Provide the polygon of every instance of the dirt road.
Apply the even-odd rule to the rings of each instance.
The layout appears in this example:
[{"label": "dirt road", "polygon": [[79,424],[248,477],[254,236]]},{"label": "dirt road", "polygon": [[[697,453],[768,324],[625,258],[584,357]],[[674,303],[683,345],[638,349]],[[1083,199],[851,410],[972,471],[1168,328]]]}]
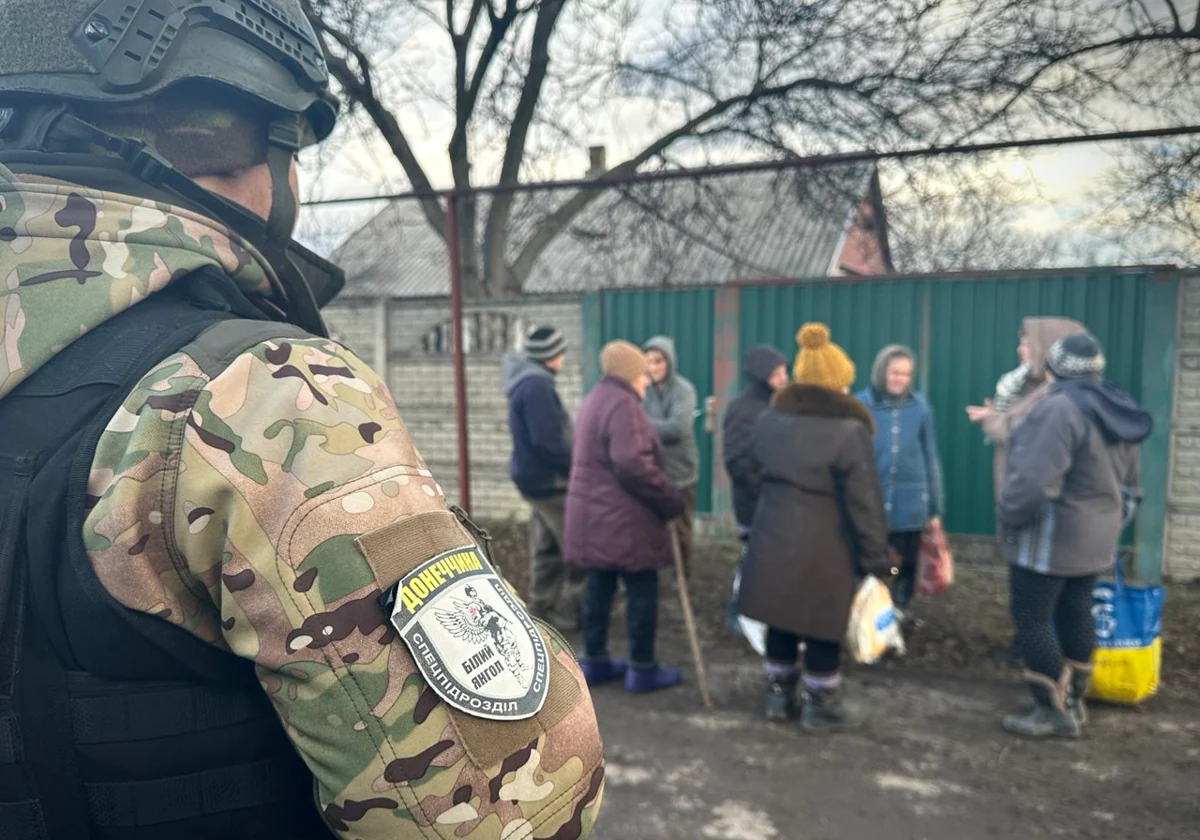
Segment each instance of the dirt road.
[{"label": "dirt road", "polygon": [[853,688],[876,715],[868,729],[856,734],[811,737],[790,726],[768,725],[758,717],[760,675],[753,663],[714,664],[718,711],[703,712],[691,686],[655,696],[631,698],[618,688],[602,688],[594,693],[608,755],[608,787],[597,840],[712,838],[724,840],[968,840],[987,838],[1179,838],[1200,836],[1200,811],[1195,786],[1200,764],[1200,720],[1196,707],[1160,698],[1145,712],[1097,709],[1086,737],[1078,742],[1032,743],[1012,740],[998,729],[998,716],[1015,703],[1017,693],[1012,684],[927,677],[910,672],[858,673]]},{"label": "dirt road", "polygon": [[[618,685],[601,687],[593,695],[606,745],[609,782],[596,840],[985,840],[989,838],[1092,838],[1140,840],[1200,838],[1200,588],[1169,588],[1164,623],[1163,688],[1140,709],[1093,708],[1092,724],[1079,742],[1032,743],[1012,739],[999,729],[999,719],[1014,707],[1021,692],[1018,672],[997,666],[993,657],[1010,639],[1004,569],[960,566],[957,584],[945,595],[918,605],[921,626],[909,636],[907,659],[851,673],[848,684],[875,717],[862,733],[810,737],[791,726],[768,725],[760,718],[761,666],[746,644],[723,629],[722,620],[736,549],[717,545],[699,551],[692,595],[707,657],[716,710],[703,711],[689,668],[685,686],[655,695],[630,697]],[[661,602],[659,656],[664,662],[688,666],[689,654],[677,601],[667,588]],[[498,540],[502,564],[518,588],[525,582],[524,535],[510,528]],[[623,654],[621,598],[617,600],[612,651]]]}]

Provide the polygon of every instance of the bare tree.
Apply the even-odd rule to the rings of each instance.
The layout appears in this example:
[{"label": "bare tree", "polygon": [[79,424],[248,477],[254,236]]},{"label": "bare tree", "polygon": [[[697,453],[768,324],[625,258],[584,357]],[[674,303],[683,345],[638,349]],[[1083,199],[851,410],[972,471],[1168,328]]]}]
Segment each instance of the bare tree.
[{"label": "bare tree", "polygon": [[1136,145],[1119,155],[1117,164],[1094,195],[1095,209],[1088,221],[1115,249],[1121,261],[1135,263],[1155,263],[1170,262],[1189,265],[1200,265],[1200,139],[1190,138]]},{"label": "bare tree", "polygon": [[903,272],[976,271],[1053,267],[1074,254],[1070,243],[1065,242],[1061,231],[1042,231],[1029,226],[1024,217],[1031,208],[1045,204],[1031,178],[1016,178],[1005,173],[996,161],[941,160],[890,168],[894,183],[888,207],[892,250],[898,270]]},{"label": "bare tree", "polygon": [[[661,22],[651,36],[636,38],[638,3],[626,0],[304,0],[343,95],[374,124],[415,190],[430,190],[431,182],[410,141],[407,107],[420,100],[442,103],[454,123],[446,147],[455,188],[469,189],[482,148],[500,148],[495,182],[514,185],[563,148],[581,148],[600,104],[617,99],[642,103],[649,138],[637,152],[598,175],[598,183],[649,167],[671,165],[672,157],[688,151],[790,155],[865,146],[880,147],[1006,136],[1069,124],[1083,130],[1123,124],[1137,116],[1165,114],[1179,91],[1175,83],[1200,48],[1200,12],[1174,0],[756,0],[661,0]],[[461,201],[462,257],[470,295],[514,295],[546,248],[603,193],[598,187],[560,197],[518,236],[512,223],[520,200],[510,191],[485,202]],[[422,210],[432,229],[445,236],[445,219],[438,201],[427,199]],[[415,68],[404,57],[417,32],[429,66]]]}]

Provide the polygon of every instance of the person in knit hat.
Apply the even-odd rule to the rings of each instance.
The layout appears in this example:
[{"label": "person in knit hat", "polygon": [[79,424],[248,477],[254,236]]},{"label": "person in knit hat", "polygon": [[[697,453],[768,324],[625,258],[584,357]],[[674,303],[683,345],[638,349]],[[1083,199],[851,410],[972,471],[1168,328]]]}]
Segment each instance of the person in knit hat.
[{"label": "person in knit hat", "polygon": [[[684,496],[665,475],[665,452],[640,402],[650,382],[646,359],[638,347],[619,340],[604,346],[600,356],[603,377],[582,402],[578,415],[566,509],[565,561],[588,571],[582,612],[584,649],[580,664],[589,686],[624,677],[626,690],[637,694],[669,687],[681,682],[678,669],[659,666],[655,654],[659,570],[674,562],[669,523],[684,512]],[[630,661],[612,658],[607,645],[612,603],[619,579],[625,584]]]},{"label": "person in knit hat", "polygon": [[769,406],[772,395],[785,387],[789,381],[787,358],[774,346],[760,345],[748,349],[743,362],[743,379],[746,384],[744,392],[731,402],[726,409],[722,429],[722,447],[724,464],[731,486],[736,526],[743,549],[743,557],[739,561],[727,607],[726,625],[732,631],[739,634],[741,630],[737,615],[737,590],[740,583],[740,571],[761,486],[761,469],[753,453],[753,429],[758,418]]},{"label": "person in knit hat", "polygon": [[[1057,317],[1027,317],[1022,320],[1016,350],[1019,365],[1000,377],[995,386],[994,396],[977,405],[965,407],[969,420],[980,428],[988,445],[992,447],[994,497],[998,501],[1004,483],[1005,465],[1010,434],[1049,392],[1050,385],[1046,363],[1048,355],[1055,342],[1069,334],[1087,331],[1083,324],[1073,320]],[[1019,647],[1015,635],[1010,645],[997,656],[998,661],[1015,666],[1021,665]]]},{"label": "person in knit hat", "polygon": [[840,656],[858,576],[865,572],[888,579],[896,573],[888,543],[886,522],[872,446],[873,420],[865,406],[847,393],[854,380],[854,366],[841,348],[831,342],[827,326],[807,323],[798,334],[800,350],[793,367],[793,382],[777,394],[755,425],[753,451],[761,467],[762,487],[752,524],[739,595],[739,613],[768,624],[765,709],[768,720],[788,720],[796,711],[798,644],[804,640],[804,704],[800,719],[802,728],[817,731],[854,725],[862,715],[843,700]]},{"label": "person in knit hat", "polygon": [[1091,674],[1091,658],[1095,642],[1091,595],[1097,577],[1112,570],[1121,530],[1132,520],[1139,499],[1137,446],[1152,433],[1153,420],[1126,392],[1102,379],[1106,361],[1099,343],[1087,333],[1076,331],[1056,341],[1045,358],[1051,384],[1048,393],[1011,432],[1003,486],[996,508],[1002,550],[1009,565],[1012,612],[1031,696],[1019,712],[1003,719],[1004,730],[1023,737],[1077,737],[1088,720],[1084,700]]},{"label": "person in knit hat", "polygon": [[799,348],[793,364],[793,381],[798,384],[817,386],[836,392],[847,392],[854,382],[856,371],[855,366],[841,347],[831,342],[828,326],[816,323],[804,324],[795,337]]},{"label": "person in knit hat", "polygon": [[557,392],[555,380],[565,361],[568,343],[560,329],[549,325],[532,327],[524,336],[517,352],[509,353],[503,361],[502,380],[508,403],[508,424],[513,443],[510,465],[511,478],[531,510],[529,529],[530,571],[529,607],[533,614],[568,632],[579,629],[584,574],[565,565],[562,554],[566,491],[571,465],[571,420]]}]

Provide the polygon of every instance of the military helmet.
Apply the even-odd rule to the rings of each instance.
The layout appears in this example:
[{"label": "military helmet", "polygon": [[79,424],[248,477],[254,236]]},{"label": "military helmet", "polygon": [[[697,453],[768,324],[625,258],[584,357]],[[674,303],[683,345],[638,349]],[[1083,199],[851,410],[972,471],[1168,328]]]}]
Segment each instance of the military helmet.
[{"label": "military helmet", "polygon": [[318,41],[297,0],[0,0],[0,29],[5,43],[0,52],[0,102],[25,97],[71,102],[129,104],[155,97],[182,82],[209,83],[253,99],[274,110],[305,116],[312,132],[305,132],[304,143],[319,142],[330,134],[336,121],[337,101],[328,91],[328,74]]}]

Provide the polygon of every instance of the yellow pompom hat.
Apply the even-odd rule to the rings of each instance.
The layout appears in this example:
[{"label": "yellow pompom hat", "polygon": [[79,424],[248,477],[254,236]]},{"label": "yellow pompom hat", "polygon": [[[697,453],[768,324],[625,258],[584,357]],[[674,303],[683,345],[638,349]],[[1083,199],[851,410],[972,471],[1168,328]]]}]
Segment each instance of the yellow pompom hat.
[{"label": "yellow pompom hat", "polygon": [[793,370],[793,380],[798,384],[819,386],[833,391],[842,392],[851,386],[855,378],[855,366],[841,347],[831,342],[829,327],[820,323],[807,323],[802,326],[795,337],[800,349],[795,359]]}]

